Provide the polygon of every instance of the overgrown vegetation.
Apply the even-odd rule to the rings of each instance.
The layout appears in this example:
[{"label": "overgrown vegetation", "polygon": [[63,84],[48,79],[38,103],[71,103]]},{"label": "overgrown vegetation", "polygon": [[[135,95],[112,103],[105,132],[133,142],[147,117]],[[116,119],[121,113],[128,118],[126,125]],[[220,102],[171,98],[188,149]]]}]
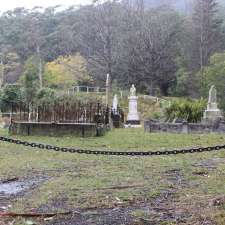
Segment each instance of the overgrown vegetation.
[{"label": "overgrown vegetation", "polygon": [[225,109],[225,104],[223,100],[225,91],[225,88],[223,84],[225,83],[225,75],[224,77],[225,71],[225,53],[217,53],[212,56],[211,57],[208,65],[204,67],[203,68],[198,74],[199,78],[201,78],[202,84],[201,88],[202,90],[201,91],[204,97],[207,97],[208,95],[208,89],[209,91],[211,85],[215,85],[217,89],[218,101],[219,99],[220,107],[224,109]]},{"label": "overgrown vegetation", "polygon": [[12,106],[16,107],[24,101],[24,95],[23,91],[20,86],[16,85],[6,85],[2,91],[1,89],[0,96],[0,107],[2,112],[9,112],[12,110]]},{"label": "overgrown vegetation", "polygon": [[[97,104],[98,103],[105,103],[105,97],[100,94],[94,94],[78,93],[69,95],[66,93],[58,93],[53,89],[47,88],[43,88],[34,92],[32,88],[26,90],[26,88],[16,85],[6,85],[2,91],[0,95],[0,107],[2,112],[7,112],[7,113],[18,110],[22,107],[32,105],[32,107],[44,106],[52,106],[52,107],[56,104],[63,104],[69,107],[75,103],[84,105],[91,103]],[[32,97],[29,91],[30,89],[32,93]]]},{"label": "overgrown vegetation", "polygon": [[171,122],[177,119],[186,121],[190,123],[195,123],[200,122],[203,116],[203,111],[205,110],[206,106],[206,101],[202,100],[191,100],[185,99],[187,100],[181,100],[172,102],[172,103],[169,107],[165,109],[165,112],[166,120]]}]

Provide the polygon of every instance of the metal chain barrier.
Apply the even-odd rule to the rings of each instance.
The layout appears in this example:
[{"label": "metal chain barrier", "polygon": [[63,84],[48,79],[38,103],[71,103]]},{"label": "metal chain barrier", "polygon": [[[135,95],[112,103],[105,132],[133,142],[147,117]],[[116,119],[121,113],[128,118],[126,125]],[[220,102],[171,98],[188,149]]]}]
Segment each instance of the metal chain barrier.
[{"label": "metal chain barrier", "polygon": [[224,149],[225,149],[225,145],[220,145],[208,147],[193,148],[187,149],[170,150],[160,151],[145,151],[139,152],[141,151],[135,152],[118,151],[88,150],[72,148],[58,147],[50,145],[43,144],[31,142],[23,141],[15,139],[0,136],[0,141],[11,143],[19,145],[27,146],[40,149],[52,150],[52,151],[68,153],[86,154],[91,155],[96,155],[117,156],[157,156],[174,155],[181,154],[194,153],[198,153],[214,151],[218,151]]}]

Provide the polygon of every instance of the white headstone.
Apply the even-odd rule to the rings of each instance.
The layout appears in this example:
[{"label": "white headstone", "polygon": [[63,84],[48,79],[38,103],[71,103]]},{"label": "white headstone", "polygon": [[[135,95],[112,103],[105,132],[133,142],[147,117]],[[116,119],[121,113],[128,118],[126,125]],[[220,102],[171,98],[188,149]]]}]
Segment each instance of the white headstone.
[{"label": "white headstone", "polygon": [[129,103],[129,112],[127,118],[127,125],[130,127],[140,127],[140,117],[138,111],[137,103],[138,97],[136,95],[136,89],[134,85],[135,84],[133,84],[130,90],[130,96],[128,97]]},{"label": "white headstone", "polygon": [[110,85],[111,81],[110,76],[111,75],[107,74],[106,85],[106,105],[110,107],[110,90],[111,92],[110,88],[111,90]]},{"label": "white headstone", "polygon": [[206,122],[215,122],[222,119],[223,118],[221,110],[218,108],[217,99],[217,92],[215,87],[214,85],[210,87],[209,93],[209,97],[208,101],[207,108],[204,113],[203,121]]},{"label": "white headstone", "polygon": [[114,95],[113,101],[113,105],[112,108],[115,113],[117,112],[118,108],[118,99],[117,95]]},{"label": "white headstone", "polygon": [[209,91],[209,97],[208,101],[207,110],[211,110],[218,109],[217,102],[217,92],[215,87],[214,85],[212,86],[211,87]]}]

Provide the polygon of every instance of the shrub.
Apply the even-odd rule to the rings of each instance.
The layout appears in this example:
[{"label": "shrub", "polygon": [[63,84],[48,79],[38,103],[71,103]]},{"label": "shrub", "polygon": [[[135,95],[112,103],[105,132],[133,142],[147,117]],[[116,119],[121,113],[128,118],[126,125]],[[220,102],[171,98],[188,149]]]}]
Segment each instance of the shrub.
[{"label": "shrub", "polygon": [[177,118],[185,120],[188,122],[192,122],[195,123],[201,121],[202,115],[203,117],[203,112],[206,107],[206,101],[204,100],[191,100],[185,99],[187,100],[182,100],[173,102],[167,109],[166,107],[165,113],[167,121],[171,121],[170,122]]},{"label": "shrub", "polygon": [[39,90],[37,94],[35,104],[40,106],[44,104],[48,104],[50,105],[54,104],[54,102],[56,98],[55,91],[52,89],[48,88],[44,88],[40,90]]},{"label": "shrub", "polygon": [[2,112],[11,111],[12,109],[12,107],[16,107],[19,106],[20,103],[23,102],[24,98],[23,93],[19,85],[6,85],[2,91],[0,95],[0,108]]}]

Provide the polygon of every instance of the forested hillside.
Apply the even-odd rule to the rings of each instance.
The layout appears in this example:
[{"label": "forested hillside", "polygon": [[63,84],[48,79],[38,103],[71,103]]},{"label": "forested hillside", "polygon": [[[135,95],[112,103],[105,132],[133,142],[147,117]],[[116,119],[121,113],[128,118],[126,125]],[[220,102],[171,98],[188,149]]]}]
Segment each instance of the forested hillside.
[{"label": "forested hillside", "polygon": [[146,7],[158,7],[164,5],[168,5],[175,9],[179,11],[184,12],[188,10],[188,12],[190,11],[193,6],[194,0],[144,0],[144,3]]},{"label": "forested hillside", "polygon": [[[0,67],[1,75],[1,87],[8,83],[24,82],[24,77],[34,80],[37,86],[64,89],[76,84],[104,85],[106,74],[111,74],[114,85],[127,89],[132,83],[136,84],[139,92],[178,96],[204,96],[212,83],[219,87],[219,98],[225,94],[225,88],[221,81],[225,79],[225,32],[225,13],[218,11],[221,7],[219,1],[213,0],[195,0],[191,14],[183,14],[173,8],[161,5],[159,8],[158,1],[145,1],[155,7],[147,7],[143,1],[135,0],[132,5],[129,1],[108,1],[103,4],[95,4],[78,8],[70,8],[61,12],[57,7],[45,9],[36,8],[32,10],[27,10],[23,8],[18,8],[13,11],[6,12],[0,16],[0,49],[1,63]],[[175,5],[175,8],[183,8],[186,4],[186,0],[180,1],[171,0],[171,4]]]},{"label": "forested hillside", "polygon": [[[146,7],[157,7],[165,5],[169,6],[183,13],[189,13],[193,10],[193,6],[194,6],[196,1],[194,0],[139,0],[139,2],[143,2]],[[225,7],[225,1],[223,0],[219,0],[217,1],[220,5],[224,5]],[[136,0],[133,0],[133,2],[136,2]]]}]

